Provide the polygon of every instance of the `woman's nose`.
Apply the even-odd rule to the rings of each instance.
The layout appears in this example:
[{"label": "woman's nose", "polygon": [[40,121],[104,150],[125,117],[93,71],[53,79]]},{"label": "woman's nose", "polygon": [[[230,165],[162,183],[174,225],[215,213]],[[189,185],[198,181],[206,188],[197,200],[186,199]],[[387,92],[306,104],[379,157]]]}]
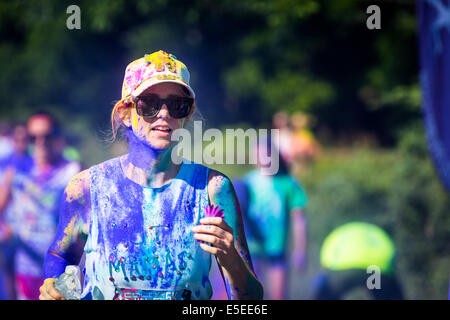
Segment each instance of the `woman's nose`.
[{"label": "woman's nose", "polygon": [[166,104],[163,104],[158,114],[158,117],[167,118],[170,116],[168,109]]}]

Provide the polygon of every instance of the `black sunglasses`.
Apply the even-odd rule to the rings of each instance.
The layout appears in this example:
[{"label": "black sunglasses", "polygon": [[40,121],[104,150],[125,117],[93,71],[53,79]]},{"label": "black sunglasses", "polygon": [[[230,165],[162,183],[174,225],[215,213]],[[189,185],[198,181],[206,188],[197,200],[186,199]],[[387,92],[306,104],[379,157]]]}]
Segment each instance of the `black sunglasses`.
[{"label": "black sunglasses", "polygon": [[134,99],[136,110],[139,116],[146,117],[155,117],[159,112],[164,104],[166,105],[168,110],[169,114],[172,118],[179,119],[187,117],[191,112],[194,101],[194,99],[189,97],[183,97],[171,95],[164,99],[159,98],[159,96],[155,94],[148,94],[150,95],[139,96]]},{"label": "black sunglasses", "polygon": [[57,134],[53,132],[42,135],[37,135],[39,136],[33,135],[29,135],[29,141],[31,144],[35,144],[35,143],[38,138],[43,139],[45,139],[47,141],[51,140],[57,136]]}]

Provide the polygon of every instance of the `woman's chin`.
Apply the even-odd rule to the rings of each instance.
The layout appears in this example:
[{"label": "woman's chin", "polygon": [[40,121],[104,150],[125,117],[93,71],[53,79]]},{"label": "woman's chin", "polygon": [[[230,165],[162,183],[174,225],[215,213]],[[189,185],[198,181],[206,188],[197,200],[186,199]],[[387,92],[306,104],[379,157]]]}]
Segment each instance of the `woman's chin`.
[{"label": "woman's chin", "polygon": [[148,139],[147,142],[149,145],[150,146],[161,151],[169,149],[172,146],[173,142],[173,141],[165,139],[152,139],[149,141]]}]

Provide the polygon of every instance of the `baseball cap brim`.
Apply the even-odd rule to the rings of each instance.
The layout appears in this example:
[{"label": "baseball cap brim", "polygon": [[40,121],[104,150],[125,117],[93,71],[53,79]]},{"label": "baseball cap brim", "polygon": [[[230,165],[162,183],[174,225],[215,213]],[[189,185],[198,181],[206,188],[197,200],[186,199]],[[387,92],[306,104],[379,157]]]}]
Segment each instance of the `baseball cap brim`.
[{"label": "baseball cap brim", "polygon": [[192,88],[183,81],[184,80],[178,79],[161,79],[152,78],[145,80],[132,92],[132,96],[136,97],[143,93],[144,91],[153,86],[160,83],[175,83],[183,86],[188,89],[192,98],[195,98],[195,94]]}]

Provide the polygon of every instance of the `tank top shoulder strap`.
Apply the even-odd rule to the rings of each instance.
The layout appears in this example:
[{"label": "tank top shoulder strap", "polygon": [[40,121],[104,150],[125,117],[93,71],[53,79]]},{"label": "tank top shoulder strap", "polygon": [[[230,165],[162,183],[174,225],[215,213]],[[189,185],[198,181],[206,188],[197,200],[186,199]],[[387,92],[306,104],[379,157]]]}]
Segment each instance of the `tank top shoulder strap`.
[{"label": "tank top shoulder strap", "polygon": [[204,214],[204,208],[209,205],[208,187],[208,182],[209,168],[203,165],[184,159],[183,160],[183,164],[180,169],[180,171],[176,178],[180,180],[186,184],[190,188],[196,191],[199,195],[200,205],[202,209],[200,218],[202,218]]},{"label": "tank top shoulder strap", "polygon": [[181,166],[179,174],[177,176],[178,178],[183,180],[190,184],[197,189],[207,190],[209,168],[203,165],[187,160],[183,159],[183,165]]}]

